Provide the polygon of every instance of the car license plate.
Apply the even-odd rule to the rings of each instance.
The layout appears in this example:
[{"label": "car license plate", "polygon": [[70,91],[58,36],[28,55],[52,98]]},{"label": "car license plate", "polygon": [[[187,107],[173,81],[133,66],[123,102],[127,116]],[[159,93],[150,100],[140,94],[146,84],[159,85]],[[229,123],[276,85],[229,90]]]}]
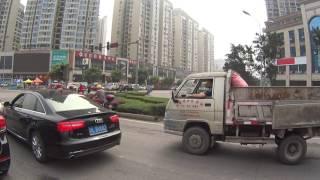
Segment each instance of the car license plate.
[{"label": "car license plate", "polygon": [[103,125],[97,125],[89,127],[89,132],[90,136],[98,135],[99,134],[106,133],[107,131],[107,125],[105,124],[101,124]]}]

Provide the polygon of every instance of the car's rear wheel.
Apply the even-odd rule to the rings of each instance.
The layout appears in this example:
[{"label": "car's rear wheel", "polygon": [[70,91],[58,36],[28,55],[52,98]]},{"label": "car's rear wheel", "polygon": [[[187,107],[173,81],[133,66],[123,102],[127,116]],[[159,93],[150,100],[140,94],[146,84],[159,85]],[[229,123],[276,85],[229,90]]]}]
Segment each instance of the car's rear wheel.
[{"label": "car's rear wheel", "polygon": [[189,153],[197,155],[202,155],[206,153],[209,150],[211,143],[210,135],[209,134],[204,128],[200,127],[191,127],[186,130],[183,136],[183,146],[185,150]]},{"label": "car's rear wheel", "polygon": [[48,161],[48,157],[46,151],[45,144],[44,146],[43,140],[38,132],[33,132],[31,136],[31,143],[32,151],[33,155],[38,162],[43,163],[47,162]]}]

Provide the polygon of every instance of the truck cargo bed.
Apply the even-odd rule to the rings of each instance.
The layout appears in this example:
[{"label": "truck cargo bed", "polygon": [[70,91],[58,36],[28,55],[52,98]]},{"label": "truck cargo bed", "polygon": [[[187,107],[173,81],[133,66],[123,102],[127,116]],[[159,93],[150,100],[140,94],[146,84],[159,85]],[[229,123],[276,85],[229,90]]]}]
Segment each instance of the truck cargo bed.
[{"label": "truck cargo bed", "polygon": [[233,95],[236,101],[237,101],[246,100],[244,101],[253,100],[257,101],[264,100],[320,100],[320,88],[318,87],[248,87],[246,88],[232,88]]}]

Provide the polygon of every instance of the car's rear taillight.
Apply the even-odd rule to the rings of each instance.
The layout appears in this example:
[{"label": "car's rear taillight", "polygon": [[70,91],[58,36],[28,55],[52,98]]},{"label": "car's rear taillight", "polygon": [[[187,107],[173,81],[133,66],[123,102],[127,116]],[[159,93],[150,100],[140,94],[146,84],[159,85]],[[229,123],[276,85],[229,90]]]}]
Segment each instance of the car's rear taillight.
[{"label": "car's rear taillight", "polygon": [[109,117],[111,122],[114,123],[119,123],[119,115],[113,115]]},{"label": "car's rear taillight", "polygon": [[6,127],[6,119],[2,116],[0,114],[0,130],[3,129],[7,128]]},{"label": "car's rear taillight", "polygon": [[61,133],[67,132],[71,132],[75,130],[80,129],[84,127],[85,127],[85,121],[81,120],[77,120],[75,121],[59,122],[57,125],[57,130]]}]

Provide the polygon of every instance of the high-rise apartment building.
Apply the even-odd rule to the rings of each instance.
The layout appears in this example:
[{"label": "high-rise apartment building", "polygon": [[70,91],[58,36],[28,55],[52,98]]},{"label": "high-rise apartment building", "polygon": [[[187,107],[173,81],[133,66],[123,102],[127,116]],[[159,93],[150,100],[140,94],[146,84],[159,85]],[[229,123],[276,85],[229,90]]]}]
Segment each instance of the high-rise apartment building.
[{"label": "high-rise apartment building", "polygon": [[[65,5],[64,14],[62,22],[62,26],[61,39],[60,49],[89,49],[91,45],[95,45],[98,22],[100,0],[65,0]],[[58,18],[56,21],[57,22],[61,21]]]},{"label": "high-rise apartment building", "polygon": [[57,8],[57,0],[28,0],[26,7],[24,20],[23,24],[21,40],[21,45],[23,49],[42,48],[51,48],[51,44],[53,43],[53,39],[55,22],[55,15]]},{"label": "high-rise apartment building", "polygon": [[198,50],[199,57],[198,60],[198,72],[208,72],[213,71],[215,70],[214,65],[214,36],[209,32],[205,29],[201,29],[203,30],[199,31]]},{"label": "high-rise apartment building", "polygon": [[165,67],[172,67],[173,59],[173,42],[173,6],[171,2],[167,0],[161,0],[160,3],[160,12],[159,33],[159,62],[158,60],[160,66]]},{"label": "high-rise apartment building", "polygon": [[85,50],[89,49],[90,45],[95,45],[100,0],[28,0],[25,13],[22,35],[21,40],[22,48],[27,49],[34,49],[43,48],[48,49],[52,48],[59,49],[81,49]]},{"label": "high-rise apartment building", "polygon": [[[96,46],[102,45],[102,47],[106,47],[107,45],[107,16],[103,16],[105,17],[100,18],[98,22],[98,30],[96,40],[96,44],[97,42]],[[107,55],[107,48],[103,48],[102,50],[102,54]]]},{"label": "high-rise apartment building", "polygon": [[304,0],[265,0],[266,4],[267,12],[268,19],[270,20],[277,17],[282,16],[283,16],[299,11],[300,7],[300,3]]},{"label": "high-rise apartment building", "polygon": [[113,43],[117,42],[120,46],[111,50],[111,55],[128,58],[135,59],[138,57],[140,64],[147,65],[157,66],[158,62],[158,46],[159,30],[160,0],[115,0],[114,9],[112,31],[112,36],[111,40]]},{"label": "high-rise apartment building", "polygon": [[180,69],[186,71],[193,72],[191,71],[197,72],[198,70],[198,34],[199,24],[194,20],[186,13],[183,10],[179,9],[174,9],[174,45],[174,62],[173,64],[175,68]]},{"label": "high-rise apartment building", "polygon": [[20,37],[22,25],[22,22],[24,14],[24,6],[17,0],[0,0],[0,51],[14,51],[19,49],[20,47]]},{"label": "high-rise apartment building", "polygon": [[[159,75],[164,74],[173,68],[179,71],[179,75],[192,72],[199,72],[200,66],[204,67],[204,58],[202,58],[203,63],[200,63],[199,58],[200,54],[199,50],[205,48],[212,50],[205,51],[212,54],[205,55],[207,63],[211,61],[210,57],[213,57],[213,36],[205,36],[207,44],[199,44],[199,24],[181,9],[174,9],[172,3],[168,0],[115,0],[113,19],[111,43],[119,43],[119,47],[111,49],[111,55],[125,58],[138,59],[140,64],[153,67],[153,75]],[[199,45],[203,48],[198,47]],[[205,56],[203,53],[201,55]]]}]

